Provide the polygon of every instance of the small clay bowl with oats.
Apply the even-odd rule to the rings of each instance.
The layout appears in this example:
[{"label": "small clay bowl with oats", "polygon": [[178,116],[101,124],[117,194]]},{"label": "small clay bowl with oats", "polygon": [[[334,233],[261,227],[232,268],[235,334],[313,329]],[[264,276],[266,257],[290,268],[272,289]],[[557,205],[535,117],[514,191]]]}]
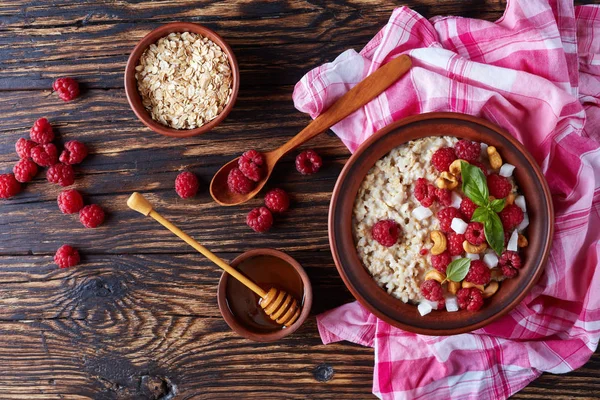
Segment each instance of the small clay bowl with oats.
[{"label": "small clay bowl with oats", "polygon": [[[229,45],[215,32],[199,24],[177,22],[161,26],[147,34],[136,46],[130,54],[125,70],[124,81],[127,99],[132,109],[141,122],[156,133],[172,137],[189,137],[206,133],[215,127],[225,119],[233,107],[239,91],[239,67],[234,54]],[[217,45],[226,57],[230,73],[227,73],[227,80],[231,83],[226,86],[230,88],[227,100],[216,105],[218,111],[214,112],[214,104],[208,116],[209,119],[201,124],[192,123],[189,127],[187,123],[178,128],[174,127],[170,116],[165,117],[167,123],[160,122],[154,118],[144,105],[144,99],[138,88],[137,72],[136,68],[140,63],[140,58],[144,56],[145,51],[152,45],[171,34],[182,34],[186,33],[195,34],[211,41],[205,44],[210,51],[211,44]],[[199,113],[202,108],[202,98],[188,102],[187,108],[180,114],[188,119],[193,112]],[[213,84],[216,77],[209,73],[211,82],[205,87],[200,86],[189,89],[191,93],[196,89],[211,90],[209,85]],[[169,82],[164,82],[156,88],[168,89]],[[218,73],[219,80],[223,75],[221,70],[227,71],[227,67],[221,67]],[[147,97],[146,104],[150,101]]]}]

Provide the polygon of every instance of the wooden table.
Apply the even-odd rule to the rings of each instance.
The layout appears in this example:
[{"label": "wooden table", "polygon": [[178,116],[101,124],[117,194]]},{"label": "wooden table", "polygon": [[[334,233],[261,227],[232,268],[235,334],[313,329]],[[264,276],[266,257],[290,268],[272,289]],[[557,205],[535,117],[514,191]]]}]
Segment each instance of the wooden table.
[{"label": "wooden table", "polygon": [[[319,174],[309,179],[296,173],[290,156],[277,169],[271,182],[289,191],[294,197],[294,206],[267,235],[254,234],[244,223],[246,213],[261,202],[257,199],[240,207],[222,208],[211,201],[207,188],[211,176],[225,162],[248,148],[271,149],[285,142],[310,120],[294,109],[291,99],[294,84],[310,69],[333,58],[347,48],[359,49],[384,25],[397,2],[325,1],[130,2],[112,1],[31,1],[5,0],[0,7],[0,171],[8,171],[17,160],[12,146],[19,137],[26,136],[35,119],[45,116],[51,120],[63,141],[78,139],[90,145],[93,154],[78,168],[75,187],[85,194],[86,201],[101,204],[108,212],[107,222],[98,229],[84,229],[75,216],[62,215],[55,204],[60,187],[49,184],[41,173],[17,198],[0,202],[0,399],[85,398],[108,399],[275,398],[372,398],[373,350],[344,342],[323,347],[317,332],[314,315],[352,300],[333,266],[327,240],[327,211],[332,187],[349,153],[333,135],[322,135],[309,144],[322,154],[326,164]],[[129,52],[143,35],[158,25],[173,21],[196,21],[218,31],[235,50],[241,69],[241,89],[235,109],[220,127],[201,137],[174,140],[152,133],[137,120],[127,104],[123,88],[123,71]],[[134,190],[145,192],[159,210],[220,256],[230,260],[245,250],[262,247],[280,248],[302,262],[312,281],[315,294],[312,316],[297,334],[274,344],[255,344],[232,333],[219,314],[215,294],[220,271],[153,221],[127,209],[125,201]],[[600,391],[600,355],[596,354],[585,367],[564,376],[544,375],[515,397],[554,399],[597,396]],[[505,1],[405,1],[422,15],[450,14],[494,20],[502,15]],[[63,103],[50,90],[54,78],[66,75],[76,76],[84,86],[84,96],[72,103]],[[185,168],[199,175],[203,186],[197,198],[183,202],[172,189],[178,171]],[[53,252],[65,242],[80,248],[84,262],[77,267],[61,271],[52,263]]]}]

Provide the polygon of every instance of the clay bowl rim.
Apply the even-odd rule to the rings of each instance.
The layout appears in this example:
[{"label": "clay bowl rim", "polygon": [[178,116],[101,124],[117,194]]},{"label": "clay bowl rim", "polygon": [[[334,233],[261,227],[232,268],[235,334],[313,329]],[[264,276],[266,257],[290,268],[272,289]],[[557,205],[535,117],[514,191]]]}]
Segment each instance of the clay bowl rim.
[{"label": "clay bowl rim", "polygon": [[[237,99],[240,82],[238,62],[231,48],[222,37],[210,29],[200,24],[185,22],[174,22],[159,26],[151,31],[142,38],[131,52],[126,65],[124,76],[124,82],[127,100],[131,108],[140,121],[153,131],[165,136],[182,138],[196,136],[210,131],[222,122],[231,111]],[[137,88],[137,82],[135,76],[135,68],[139,59],[147,47],[162,37],[175,32],[187,32],[196,33],[207,37],[218,45],[228,56],[233,77],[231,98],[229,102],[218,116],[208,123],[200,127],[192,129],[173,129],[153,120],[142,104],[141,98]]]},{"label": "clay bowl rim", "polygon": [[[329,210],[328,227],[330,247],[337,270],[346,286],[357,300],[374,315],[392,325],[410,332],[429,335],[450,335],[468,332],[481,328],[505,315],[519,304],[540,278],[549,255],[554,229],[554,215],[550,191],[543,175],[535,160],[520,142],[502,129],[485,120],[463,114],[447,112],[432,112],[408,117],[387,126],[377,132],[361,145],[344,166],[334,188]],[[441,310],[420,318],[415,306],[406,304],[390,295],[377,285],[363,266],[356,252],[351,231],[352,206],[356,194],[346,192],[354,187],[358,187],[375,161],[403,143],[420,137],[453,135],[448,133],[432,132],[411,137],[409,125],[433,124],[437,121],[441,124],[472,127],[473,135],[491,134],[485,140],[508,144],[520,153],[510,154],[508,162],[523,158],[526,164],[516,165],[516,178],[522,192],[537,190],[541,191],[533,202],[528,196],[528,213],[531,221],[527,232],[531,238],[533,226],[543,227],[543,231],[535,234],[537,249],[526,248],[525,263],[518,277],[501,285],[501,290],[506,286],[507,291],[499,301],[492,297],[483,309],[466,315],[461,320],[457,317],[451,328],[436,328],[445,318],[451,320],[456,317],[443,316]],[[534,189],[523,190],[519,176],[534,177],[535,181],[531,184]],[[377,158],[368,166],[357,164],[361,157]],[[393,132],[407,131],[401,141],[394,137]],[[385,138],[390,133],[389,141],[398,141],[386,148]],[[534,204],[539,204],[543,210],[532,210]],[[518,169],[524,165],[527,171]],[[499,306],[503,306],[499,310],[493,311]],[[352,172],[356,173],[350,178]]]},{"label": "clay bowl rim", "polygon": [[271,342],[279,340],[296,332],[309,316],[311,310],[313,298],[312,286],[310,280],[303,267],[293,258],[287,254],[278,250],[266,248],[260,248],[247,251],[236,257],[230,264],[234,269],[242,262],[248,259],[258,256],[270,256],[279,258],[291,265],[299,275],[303,283],[304,299],[301,313],[297,320],[289,327],[269,333],[262,333],[250,330],[243,325],[239,323],[230,310],[226,300],[226,285],[230,275],[224,271],[219,281],[217,294],[218,306],[222,316],[229,327],[240,336],[253,341],[262,342]]}]

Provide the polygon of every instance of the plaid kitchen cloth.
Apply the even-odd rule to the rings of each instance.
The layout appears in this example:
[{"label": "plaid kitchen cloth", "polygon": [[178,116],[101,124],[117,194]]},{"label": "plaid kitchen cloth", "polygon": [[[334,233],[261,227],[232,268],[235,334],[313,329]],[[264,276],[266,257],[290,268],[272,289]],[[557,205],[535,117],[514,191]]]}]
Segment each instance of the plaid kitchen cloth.
[{"label": "plaid kitchen cloth", "polygon": [[589,5],[574,7],[572,0],[509,0],[504,16],[495,22],[457,17],[436,17],[428,20],[406,7],[395,9],[386,26],[358,53],[349,49],[331,62],[308,72],[296,86],[293,97],[296,107],[314,118],[348,90],[380,66],[401,54],[409,54],[414,62],[410,73],[364,107],[331,128],[352,151],[377,130],[405,116],[432,111],[453,111],[482,117],[506,129],[526,146],[543,169],[552,193],[556,217],[555,235],[549,260],[540,282],[510,314],[476,332],[446,337],[432,337],[402,331],[378,319],[355,301],[318,316],[318,327],[324,344],[345,340],[375,348],[373,393],[383,399],[504,399],[520,390],[543,372],[566,373],[585,364],[597,348],[600,335],[600,161],[600,6]]}]

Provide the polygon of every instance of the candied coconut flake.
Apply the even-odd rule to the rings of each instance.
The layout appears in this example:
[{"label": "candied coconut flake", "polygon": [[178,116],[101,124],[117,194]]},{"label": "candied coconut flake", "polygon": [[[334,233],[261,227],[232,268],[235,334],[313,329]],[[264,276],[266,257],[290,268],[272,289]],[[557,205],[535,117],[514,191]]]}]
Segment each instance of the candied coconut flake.
[{"label": "candied coconut flake", "polygon": [[479,260],[480,258],[479,254],[467,253],[466,256],[466,258],[468,258],[472,260]]},{"label": "candied coconut flake", "polygon": [[459,310],[459,309],[456,296],[452,295],[445,298],[446,310],[449,312],[454,312]]},{"label": "candied coconut flake", "polygon": [[421,206],[419,206],[412,211],[412,215],[418,220],[420,221],[425,219],[428,218],[433,215],[433,212],[428,208]]},{"label": "candied coconut flake", "polygon": [[457,192],[453,191],[451,193],[451,202],[452,200],[451,207],[453,207],[459,209],[460,209],[460,205],[462,201],[462,199],[460,195]]},{"label": "candied coconut flake", "polygon": [[525,197],[522,195],[520,195],[515,198],[514,203],[516,205],[525,213],[527,211],[526,208],[526,204]]},{"label": "candied coconut flake", "polygon": [[518,231],[514,229],[513,233],[512,233],[507,245],[507,250],[512,251],[517,251],[518,249]]},{"label": "candied coconut flake", "polygon": [[523,231],[529,224],[529,218],[527,213],[524,213],[524,218],[520,225],[517,228],[518,231]]},{"label": "candied coconut flake", "polygon": [[466,231],[468,224],[461,219],[459,218],[453,218],[453,219],[451,223],[451,229],[455,232],[459,234],[464,234]]},{"label": "candied coconut flake", "polygon": [[498,258],[496,254],[492,252],[488,252],[484,255],[483,260],[483,262],[491,269],[496,268],[498,264]]},{"label": "candied coconut flake", "polygon": [[515,166],[511,164],[507,163],[504,163],[501,167],[499,172],[499,176],[500,175],[504,177],[508,177],[512,176]]},{"label": "candied coconut flake", "polygon": [[431,302],[424,300],[426,301],[421,301],[418,306],[418,310],[421,316],[424,316],[430,313],[433,309],[433,308],[430,303]]}]

